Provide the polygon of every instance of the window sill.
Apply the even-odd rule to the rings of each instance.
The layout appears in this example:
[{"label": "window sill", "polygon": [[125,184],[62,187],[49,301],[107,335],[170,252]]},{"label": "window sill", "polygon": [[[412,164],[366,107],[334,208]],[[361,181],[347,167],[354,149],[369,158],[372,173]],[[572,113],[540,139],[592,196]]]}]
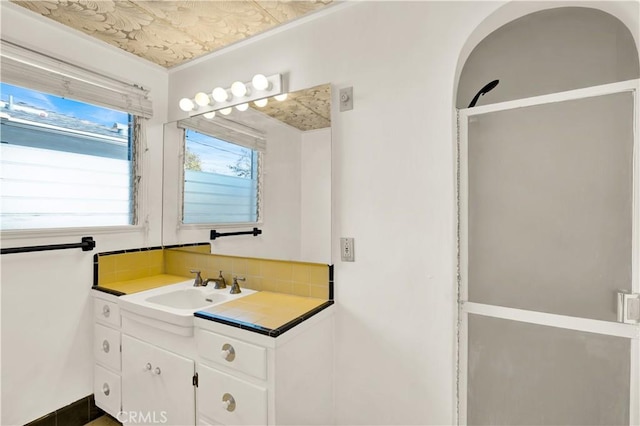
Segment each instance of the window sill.
[{"label": "window sill", "polygon": [[250,228],[263,226],[263,222],[245,222],[247,223],[242,223],[208,224],[181,224],[177,227],[179,231],[193,231],[217,229],[228,229],[245,228],[250,227]]},{"label": "window sill", "polygon": [[36,239],[61,237],[86,236],[90,235],[136,233],[146,232],[146,227],[139,225],[129,226],[88,227],[76,228],[62,228],[40,229],[10,230],[0,231],[0,239],[3,241],[10,241]]}]

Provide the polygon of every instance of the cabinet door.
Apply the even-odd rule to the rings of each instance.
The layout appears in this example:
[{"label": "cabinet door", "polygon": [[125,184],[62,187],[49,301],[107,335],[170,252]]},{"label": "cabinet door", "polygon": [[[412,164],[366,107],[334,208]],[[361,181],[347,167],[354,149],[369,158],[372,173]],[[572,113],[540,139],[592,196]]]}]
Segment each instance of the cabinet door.
[{"label": "cabinet door", "polygon": [[123,413],[121,418],[125,423],[134,424],[152,424],[195,425],[195,389],[192,382],[194,373],[194,361],[175,354],[126,335],[122,335],[122,399]]}]

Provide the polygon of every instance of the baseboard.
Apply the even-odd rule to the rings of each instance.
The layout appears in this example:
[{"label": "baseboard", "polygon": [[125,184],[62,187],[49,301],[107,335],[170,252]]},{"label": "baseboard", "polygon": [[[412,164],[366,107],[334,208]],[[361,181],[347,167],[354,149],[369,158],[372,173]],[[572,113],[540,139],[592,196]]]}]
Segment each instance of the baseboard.
[{"label": "baseboard", "polygon": [[96,406],[93,393],[90,395],[39,418],[27,424],[26,426],[82,426],[103,415],[104,413],[101,409]]}]

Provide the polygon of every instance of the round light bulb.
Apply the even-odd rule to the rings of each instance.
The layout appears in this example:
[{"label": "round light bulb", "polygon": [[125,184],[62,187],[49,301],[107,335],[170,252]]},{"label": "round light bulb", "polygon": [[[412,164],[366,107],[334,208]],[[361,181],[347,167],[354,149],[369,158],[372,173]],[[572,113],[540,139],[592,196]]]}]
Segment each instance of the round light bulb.
[{"label": "round light bulb", "polygon": [[179,101],[179,105],[180,109],[186,112],[192,111],[195,107],[195,105],[191,99],[187,98],[184,98]]},{"label": "round light bulb", "polygon": [[260,74],[256,74],[252,79],[252,86],[257,90],[268,90],[270,83],[266,77],[264,75]]},{"label": "round light bulb", "polygon": [[231,91],[234,96],[239,97],[244,97],[247,93],[247,88],[245,84],[239,81],[235,81],[231,86]]},{"label": "round light bulb", "polygon": [[268,100],[267,98],[263,98],[255,101],[254,102],[255,105],[262,108],[268,104]]},{"label": "round light bulb", "polygon": [[274,96],[274,98],[278,101],[283,101],[287,99],[288,95],[289,94],[285,93],[283,94]]},{"label": "round light bulb", "polygon": [[231,107],[227,107],[229,108],[226,108],[219,110],[220,113],[224,115],[228,115],[232,112],[232,108]]},{"label": "round light bulb", "polygon": [[248,103],[244,103],[236,106],[236,109],[240,111],[245,111],[249,108],[249,104]]},{"label": "round light bulb", "polygon": [[200,92],[195,95],[194,99],[196,104],[203,107],[209,105],[210,101],[209,95],[203,92]]},{"label": "round light bulb", "polygon": [[212,92],[212,96],[215,101],[218,102],[223,102],[227,101],[229,97],[227,92],[225,89],[220,87],[216,87]]},{"label": "round light bulb", "polygon": [[212,112],[204,113],[203,115],[205,118],[210,119],[214,118],[215,116],[215,111],[210,111]]}]

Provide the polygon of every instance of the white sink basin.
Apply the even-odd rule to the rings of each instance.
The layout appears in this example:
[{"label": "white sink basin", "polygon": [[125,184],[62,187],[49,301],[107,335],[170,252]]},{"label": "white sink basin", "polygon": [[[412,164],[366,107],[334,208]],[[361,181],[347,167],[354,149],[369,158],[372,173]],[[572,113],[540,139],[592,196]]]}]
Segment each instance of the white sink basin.
[{"label": "white sink basin", "polygon": [[127,318],[179,334],[192,333],[194,312],[201,310],[254,293],[254,290],[244,289],[238,294],[230,294],[230,286],[224,289],[215,290],[211,287],[193,287],[193,279],[176,284],[119,297],[118,302],[121,309],[123,318]]},{"label": "white sink basin", "polygon": [[232,295],[227,293],[213,292],[205,292],[196,287],[181,289],[162,294],[157,295],[145,298],[147,302],[156,304],[172,308],[197,310],[230,300]]}]

